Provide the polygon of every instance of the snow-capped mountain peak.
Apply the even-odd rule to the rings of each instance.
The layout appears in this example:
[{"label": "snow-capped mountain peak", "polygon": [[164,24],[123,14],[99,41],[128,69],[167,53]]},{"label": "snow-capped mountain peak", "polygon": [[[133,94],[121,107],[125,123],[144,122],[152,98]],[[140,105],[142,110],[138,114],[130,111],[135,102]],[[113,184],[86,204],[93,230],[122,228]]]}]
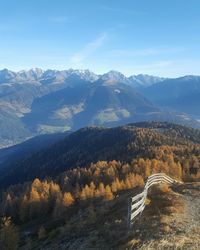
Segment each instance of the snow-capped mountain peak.
[{"label": "snow-capped mountain peak", "polygon": [[104,74],[100,77],[102,79],[100,80],[106,81],[110,80],[118,82],[124,83],[128,82],[128,80],[126,76],[121,73],[117,71],[111,70],[113,71],[110,71]]}]

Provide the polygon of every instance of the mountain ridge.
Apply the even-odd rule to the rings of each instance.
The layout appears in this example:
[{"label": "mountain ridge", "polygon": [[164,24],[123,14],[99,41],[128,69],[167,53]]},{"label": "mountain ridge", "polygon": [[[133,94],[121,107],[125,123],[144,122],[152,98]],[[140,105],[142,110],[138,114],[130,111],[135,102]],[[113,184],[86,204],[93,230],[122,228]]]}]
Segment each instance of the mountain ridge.
[{"label": "mountain ridge", "polygon": [[113,159],[122,161],[129,162],[135,157],[141,157],[145,158],[150,156],[154,157],[153,148],[158,148],[162,146],[167,146],[172,147],[175,145],[179,145],[184,146],[200,144],[200,130],[198,129],[188,128],[184,126],[169,123],[151,122],[140,122],[113,128],[97,127],[96,126],[83,128],[62,138],[50,147],[44,148],[38,152],[33,152],[33,154],[15,163],[8,164],[6,171],[3,168],[0,172],[0,186],[11,184],[15,184],[18,182],[29,181],[37,177],[43,178],[47,176],[55,176],[71,168],[82,167],[94,162],[101,161],[112,161]]},{"label": "mountain ridge", "polygon": [[95,81],[99,79],[105,80],[108,79],[114,79],[118,81],[125,82],[131,84],[132,79],[135,81],[137,81],[143,85],[145,85],[146,78],[153,79],[153,83],[160,81],[161,81],[166,78],[161,77],[148,75],[146,74],[142,74],[126,76],[120,72],[119,71],[111,70],[106,73],[102,74],[96,74],[93,72],[87,69],[83,70],[78,69],[58,70],[54,70],[50,69],[44,70],[40,68],[33,68],[29,70],[14,71],[6,69],[4,69],[0,70],[0,83],[3,83],[14,82],[15,80],[20,81],[18,80],[25,81],[29,80],[36,81],[42,81],[46,78],[55,78],[56,76],[62,80],[67,78],[72,75],[76,75],[83,79],[90,81]]},{"label": "mountain ridge", "polygon": [[200,76],[192,76],[188,75],[188,76],[181,77],[176,79],[167,79],[159,83],[157,83],[142,90],[141,91],[142,94],[150,99],[155,105],[159,105],[160,107],[164,107],[175,110],[181,112],[188,113],[194,116],[200,117],[200,110],[199,112],[200,102]]},{"label": "mountain ridge", "polygon": [[[98,125],[115,126],[131,122],[145,121],[146,120],[169,121],[194,127],[200,127],[198,94],[195,86],[199,86],[198,76],[187,76],[175,79],[168,79],[146,75],[141,75],[127,77],[120,72],[112,70],[102,75],[98,75],[88,70],[44,70],[38,68],[25,71],[14,72],[6,69],[0,71],[0,148],[18,143],[36,135],[61,132],[73,129],[78,129],[90,125]],[[176,87],[183,78],[187,89],[193,89],[194,94],[188,90],[188,101],[184,100],[184,95],[180,95],[178,99],[168,100],[163,97],[163,102],[157,102],[155,96],[157,91],[158,98],[168,93],[171,99],[173,93],[176,93]],[[170,82],[174,82],[174,86],[170,87],[168,91],[165,91],[165,85]],[[193,99],[194,105],[191,105],[190,99]],[[179,87],[182,92],[183,92],[182,87]],[[170,100],[171,105],[167,105]],[[191,82],[195,84],[187,84]]]}]

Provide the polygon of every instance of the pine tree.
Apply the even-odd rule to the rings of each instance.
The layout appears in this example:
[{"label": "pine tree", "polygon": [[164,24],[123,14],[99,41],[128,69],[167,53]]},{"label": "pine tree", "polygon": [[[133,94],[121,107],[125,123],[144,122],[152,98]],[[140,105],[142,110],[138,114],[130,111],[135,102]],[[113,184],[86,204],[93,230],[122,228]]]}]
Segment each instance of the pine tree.
[{"label": "pine tree", "polygon": [[111,189],[113,193],[117,192],[117,186],[116,181],[117,180],[113,181],[111,185]]},{"label": "pine tree", "polygon": [[63,207],[61,198],[57,198],[53,209],[53,217],[55,218],[59,218],[63,213],[64,207]]},{"label": "pine tree", "polygon": [[143,176],[141,176],[137,174],[135,176],[135,184],[136,182],[135,186],[144,186],[144,181],[142,177]]},{"label": "pine tree", "polygon": [[86,184],[84,188],[86,195],[87,198],[91,198],[93,195],[93,191],[94,190],[90,189],[90,187]]},{"label": "pine tree", "polygon": [[87,198],[86,193],[84,188],[80,193],[80,199],[82,200],[86,200]]},{"label": "pine tree", "polygon": [[23,198],[23,199],[20,206],[20,213],[19,211],[20,215],[20,220],[23,222],[28,218],[29,214],[29,205],[28,200],[26,194]]},{"label": "pine tree", "polygon": [[38,239],[44,239],[46,236],[46,231],[44,227],[42,226],[41,226],[38,231]]},{"label": "pine tree", "polygon": [[32,187],[37,189],[41,187],[42,185],[41,181],[37,178],[35,179],[34,180],[32,184]]},{"label": "pine tree", "polygon": [[121,183],[117,177],[115,181],[116,183],[117,190],[122,190],[123,189]]},{"label": "pine tree", "polygon": [[182,178],[182,168],[180,163],[178,163],[176,167],[176,176],[180,181]]},{"label": "pine tree", "polygon": [[30,194],[30,200],[29,198],[30,208],[30,217],[33,218],[37,217],[41,213],[41,209],[40,196],[37,190],[33,187],[32,188]]},{"label": "pine tree", "polygon": [[130,180],[130,177],[128,176],[126,176],[125,181],[125,188],[127,189],[131,189],[132,188],[132,184]]},{"label": "pine tree", "polygon": [[50,182],[49,195],[49,206],[51,211],[55,206],[55,204],[57,200],[61,200],[62,198],[62,193],[60,189],[60,186],[52,181]]},{"label": "pine tree", "polygon": [[150,164],[146,162],[145,173],[145,177],[147,177],[151,175],[151,173]]},{"label": "pine tree", "polygon": [[96,189],[94,195],[96,197],[100,197],[101,195],[99,189]]},{"label": "pine tree", "polygon": [[1,248],[0,249],[5,250],[15,250],[18,248],[19,236],[17,228],[13,225],[11,221],[11,217],[3,217],[2,220],[1,224],[0,237],[0,244]]},{"label": "pine tree", "polygon": [[6,196],[5,205],[5,209],[4,207],[5,213],[6,214],[12,215],[13,206],[13,202],[10,194],[9,192]]},{"label": "pine tree", "polygon": [[40,200],[40,196],[37,190],[33,187],[31,188],[30,197],[30,202],[39,202]]},{"label": "pine tree", "polygon": [[113,194],[109,185],[107,185],[105,189],[105,199],[108,200],[112,200],[114,198]]},{"label": "pine tree", "polygon": [[66,192],[68,193],[64,193],[62,201],[63,206],[65,207],[69,207],[70,206],[74,203],[74,199],[70,192]]},{"label": "pine tree", "polygon": [[104,196],[105,194],[105,188],[103,183],[101,182],[99,185],[99,189],[98,187],[100,195],[100,196]]}]

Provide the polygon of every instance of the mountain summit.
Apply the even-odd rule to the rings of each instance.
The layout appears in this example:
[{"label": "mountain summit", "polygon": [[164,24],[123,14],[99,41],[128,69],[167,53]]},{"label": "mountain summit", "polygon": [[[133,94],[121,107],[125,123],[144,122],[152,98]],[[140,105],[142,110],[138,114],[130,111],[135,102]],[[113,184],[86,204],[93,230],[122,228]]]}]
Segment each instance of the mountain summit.
[{"label": "mountain summit", "polygon": [[104,74],[100,75],[96,74],[89,70],[67,69],[69,70],[54,70],[50,69],[46,70],[43,70],[39,68],[35,68],[28,70],[23,70],[16,72],[6,69],[0,70],[0,83],[6,83],[27,82],[34,82],[32,81],[43,83],[47,83],[64,82],[68,80],[74,79],[74,78],[92,82],[97,81],[99,78],[103,81],[112,81],[125,83],[131,85],[135,87],[142,86],[149,86],[158,82],[159,82],[165,79],[154,76],[139,74],[141,75],[134,75],[127,77],[123,74],[117,71],[112,70]]}]

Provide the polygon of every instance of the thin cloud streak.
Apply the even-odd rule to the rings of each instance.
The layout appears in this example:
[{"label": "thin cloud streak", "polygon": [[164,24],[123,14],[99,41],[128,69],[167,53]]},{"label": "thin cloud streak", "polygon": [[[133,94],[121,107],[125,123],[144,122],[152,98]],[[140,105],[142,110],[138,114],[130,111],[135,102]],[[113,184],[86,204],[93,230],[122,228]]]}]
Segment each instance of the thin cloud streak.
[{"label": "thin cloud streak", "polygon": [[106,33],[102,33],[93,41],[88,43],[82,50],[72,55],[70,59],[70,62],[75,63],[83,63],[83,61],[93,54],[95,51],[103,45],[107,37],[107,35]]}]

